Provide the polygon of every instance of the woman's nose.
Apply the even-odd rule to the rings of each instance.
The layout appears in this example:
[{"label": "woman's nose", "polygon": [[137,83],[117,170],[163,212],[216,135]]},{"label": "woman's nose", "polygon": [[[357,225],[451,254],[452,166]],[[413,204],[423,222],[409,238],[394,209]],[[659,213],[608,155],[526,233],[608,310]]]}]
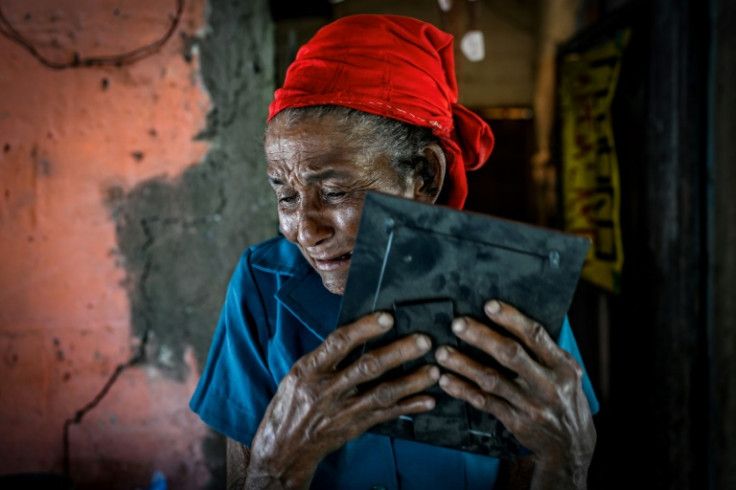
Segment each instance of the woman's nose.
[{"label": "woman's nose", "polygon": [[298,226],[297,239],[300,245],[307,247],[312,247],[318,245],[328,238],[332,236],[334,232],[329,220],[324,214],[322,210],[307,206],[303,206],[298,217]]}]

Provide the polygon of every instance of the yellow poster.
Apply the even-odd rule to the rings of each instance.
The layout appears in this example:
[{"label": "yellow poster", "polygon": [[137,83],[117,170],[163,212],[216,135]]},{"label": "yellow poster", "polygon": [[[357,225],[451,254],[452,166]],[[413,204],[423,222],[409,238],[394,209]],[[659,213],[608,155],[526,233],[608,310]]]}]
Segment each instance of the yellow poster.
[{"label": "yellow poster", "polygon": [[593,243],[586,260],[582,275],[584,279],[613,292],[620,292],[620,277],[624,260],[619,214],[621,193],[615,143],[611,120],[611,106],[620,70],[622,55],[630,35],[629,30],[621,32],[613,39],[581,53],[567,55],[563,60],[560,70],[560,92],[562,175],[565,231],[589,237]]}]

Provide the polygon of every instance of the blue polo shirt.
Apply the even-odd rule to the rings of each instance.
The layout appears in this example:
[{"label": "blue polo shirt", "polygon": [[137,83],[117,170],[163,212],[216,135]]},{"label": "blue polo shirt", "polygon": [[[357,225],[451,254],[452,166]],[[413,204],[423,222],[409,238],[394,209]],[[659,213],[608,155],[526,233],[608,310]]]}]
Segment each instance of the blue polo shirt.
[{"label": "blue polo shirt", "polygon": [[[303,258],[296,246],[280,236],[250,248],[244,253],[231,279],[221,317],[213,338],[206,366],[189,405],[211,428],[249,447],[279,382],[299,358],[318,347],[335,327],[341,298],[325,289],[320,277]],[[341,449],[328,456],[317,469],[311,488],[368,489],[375,488],[396,489],[445,488],[490,489],[496,481],[499,465],[499,459],[369,433],[349,442]],[[579,351],[566,318],[557,343],[582,363]],[[598,403],[586,372],[583,387],[593,414],[598,411]]]}]

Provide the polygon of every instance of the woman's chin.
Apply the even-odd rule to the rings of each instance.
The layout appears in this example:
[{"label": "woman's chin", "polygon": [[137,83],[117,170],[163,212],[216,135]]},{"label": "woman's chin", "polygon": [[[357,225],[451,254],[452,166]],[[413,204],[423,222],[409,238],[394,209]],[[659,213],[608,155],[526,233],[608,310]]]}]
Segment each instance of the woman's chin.
[{"label": "woman's chin", "polygon": [[327,290],[334,294],[339,295],[343,295],[344,293],[347,278],[347,274],[327,274],[321,273],[323,284]]}]

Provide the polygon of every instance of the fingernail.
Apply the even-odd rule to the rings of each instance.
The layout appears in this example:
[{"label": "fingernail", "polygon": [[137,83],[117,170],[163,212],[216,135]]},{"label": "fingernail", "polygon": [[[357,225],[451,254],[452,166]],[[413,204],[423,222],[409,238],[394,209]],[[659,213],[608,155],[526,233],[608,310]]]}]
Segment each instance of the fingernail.
[{"label": "fingernail", "polygon": [[455,333],[459,333],[463,332],[466,328],[467,327],[467,323],[465,319],[463,318],[457,318],[453,320],[452,325],[452,329]]},{"label": "fingernail", "polygon": [[429,371],[429,375],[431,379],[436,380],[440,379],[440,370],[436,366],[432,366]]},{"label": "fingernail", "polygon": [[443,347],[438,349],[435,352],[435,357],[437,361],[443,361],[447,359],[448,355],[447,349]]},{"label": "fingernail", "polygon": [[448,377],[444,375],[442,375],[439,380],[439,382],[440,386],[445,387],[447,387],[450,383],[450,381]]},{"label": "fingernail", "polygon": [[500,303],[496,300],[491,300],[486,303],[485,307],[488,314],[494,315],[500,312],[501,307]]},{"label": "fingernail", "polygon": [[387,328],[389,328],[393,326],[393,317],[389,314],[384,312],[379,315],[377,319],[377,323],[382,327]]},{"label": "fingernail", "polygon": [[427,336],[421,335],[417,337],[416,342],[417,346],[421,348],[422,349],[427,349],[431,347],[431,341]]}]

